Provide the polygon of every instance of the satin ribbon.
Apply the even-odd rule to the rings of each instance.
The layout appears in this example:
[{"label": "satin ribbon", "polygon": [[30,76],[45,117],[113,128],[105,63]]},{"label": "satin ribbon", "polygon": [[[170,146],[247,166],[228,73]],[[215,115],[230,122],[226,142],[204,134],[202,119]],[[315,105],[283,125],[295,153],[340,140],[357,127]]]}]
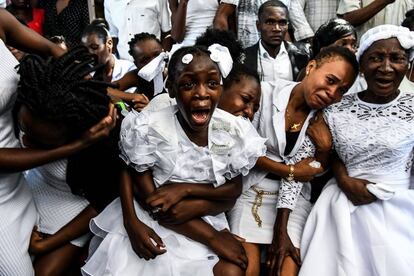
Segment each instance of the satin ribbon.
[{"label": "satin ribbon", "polygon": [[207,48],[210,52],[210,58],[215,62],[218,64],[221,74],[225,79],[229,74],[232,69],[233,65],[233,61],[229,51],[228,48],[219,44],[213,44]]},{"label": "satin ribbon", "polygon": [[150,62],[139,70],[138,72],[138,76],[149,82],[153,80],[154,86],[154,96],[162,92],[164,87],[163,78],[163,72],[166,65],[166,59],[168,58],[168,54],[166,52],[162,52]]}]

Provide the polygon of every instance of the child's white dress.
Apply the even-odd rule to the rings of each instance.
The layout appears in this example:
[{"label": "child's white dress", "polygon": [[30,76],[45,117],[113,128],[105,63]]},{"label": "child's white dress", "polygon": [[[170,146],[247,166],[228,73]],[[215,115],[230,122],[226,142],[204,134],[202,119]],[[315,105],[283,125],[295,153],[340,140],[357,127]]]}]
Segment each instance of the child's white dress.
[{"label": "child's white dress", "polygon": [[[230,179],[240,174],[246,175],[251,168],[255,165],[257,158],[265,154],[264,139],[260,137],[249,121],[232,115],[219,109],[215,110],[209,125],[209,140],[208,147],[200,147],[190,141],[176,118],[177,106],[172,106],[156,112],[144,111],[140,113],[132,112],[125,118],[122,124],[120,147],[122,152],[121,156],[125,162],[140,172],[152,170],[155,187],[173,182],[211,183],[216,187],[225,183],[226,179]],[[121,204],[119,197],[113,202],[98,216],[91,223],[91,228],[95,235],[104,239],[82,269],[85,275],[206,275],[213,275],[212,270],[218,259],[217,255],[207,247],[182,235],[161,226],[154,220],[135,201],[135,208],[137,215],[141,221],[153,229],[161,238],[166,246],[167,252],[149,261],[139,258],[133,251],[123,223]],[[219,231],[230,227],[223,212],[216,216],[207,216],[202,218]]]}]

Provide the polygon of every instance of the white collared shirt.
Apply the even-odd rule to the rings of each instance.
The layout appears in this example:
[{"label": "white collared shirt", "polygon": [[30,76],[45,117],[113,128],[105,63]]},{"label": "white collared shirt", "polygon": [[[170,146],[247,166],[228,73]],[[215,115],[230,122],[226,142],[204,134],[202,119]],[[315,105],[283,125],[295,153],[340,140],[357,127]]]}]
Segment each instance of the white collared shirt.
[{"label": "white collared shirt", "polygon": [[257,68],[262,81],[273,81],[277,79],[293,80],[293,75],[292,68],[288,53],[285,47],[283,42],[281,43],[279,52],[275,58],[271,57],[270,55],[263,46],[260,40],[259,45]]},{"label": "white collared shirt", "polygon": [[134,36],[136,34],[143,32],[154,34],[159,40],[161,36],[161,32],[167,32],[171,30],[170,13],[167,0],[104,0],[105,13],[105,17],[110,28],[109,32],[112,37],[118,37],[118,43],[117,48],[121,59],[133,61],[133,58],[128,54],[129,47],[128,43]]}]

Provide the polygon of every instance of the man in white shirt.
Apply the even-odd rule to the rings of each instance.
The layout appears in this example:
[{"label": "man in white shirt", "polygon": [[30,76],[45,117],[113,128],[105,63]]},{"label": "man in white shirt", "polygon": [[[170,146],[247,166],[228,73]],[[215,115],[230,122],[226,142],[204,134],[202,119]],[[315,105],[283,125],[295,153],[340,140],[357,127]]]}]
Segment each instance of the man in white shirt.
[{"label": "man in white shirt", "polygon": [[257,69],[262,81],[272,81],[280,78],[288,80],[296,80],[301,69],[306,66],[308,59],[307,54],[296,47],[291,43],[283,40],[288,29],[288,12],[287,8],[281,1],[275,0],[270,0],[261,5],[258,12],[257,28],[261,36],[260,41],[245,50],[246,56],[245,65]]},{"label": "man in white shirt", "polygon": [[353,25],[357,30],[359,38],[368,30],[376,26],[384,24],[389,24],[400,25],[404,18],[407,11],[414,8],[414,0],[340,0],[337,12],[338,16],[342,17]]},{"label": "man in white shirt", "polygon": [[104,0],[105,16],[109,26],[109,31],[114,41],[115,47],[121,59],[125,59],[133,61],[132,57],[128,53],[129,47],[128,42],[133,38],[135,34],[146,32],[154,35],[163,42],[164,49],[169,50],[171,42],[168,35],[171,29],[170,13],[167,0]]}]

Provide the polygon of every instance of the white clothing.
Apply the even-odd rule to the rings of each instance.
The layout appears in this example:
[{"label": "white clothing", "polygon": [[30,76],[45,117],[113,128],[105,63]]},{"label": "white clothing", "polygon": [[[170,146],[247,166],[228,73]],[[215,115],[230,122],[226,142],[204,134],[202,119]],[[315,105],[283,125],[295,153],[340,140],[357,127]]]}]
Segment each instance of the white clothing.
[{"label": "white clothing", "polygon": [[414,82],[410,81],[405,75],[403,79],[401,82],[399,87],[400,91],[412,91],[410,92],[414,91]]},{"label": "white clothing", "polygon": [[396,99],[386,104],[373,104],[364,102],[355,94],[345,96],[341,102],[327,108],[325,112],[326,119],[331,131],[336,152],[345,165],[350,176],[367,180],[374,184],[367,184],[368,190],[379,198],[375,202],[355,207],[339,188],[335,179],[330,180],[312,210],[305,227],[301,244],[302,264],[300,275],[339,275],[366,276],[373,275],[380,276],[397,275],[405,276],[412,275],[414,268],[414,242],[412,229],[414,228],[414,191],[409,189],[414,143],[414,92],[402,91]]},{"label": "white clothing", "polygon": [[[271,180],[265,178],[268,172],[253,168],[248,175],[243,178],[243,184],[244,194],[238,199],[234,208],[230,213],[230,219],[231,231],[253,243],[271,244],[272,239],[274,222],[276,218],[277,208],[287,208],[292,210],[288,226],[288,233],[294,245],[299,247],[302,230],[308,214],[311,208],[310,197],[310,184],[295,181],[289,182],[284,179],[280,180]],[[284,154],[286,145],[285,114],[290,95],[297,83],[283,80],[279,80],[275,82],[261,82],[262,94],[260,108],[256,113],[253,123],[261,136],[268,138],[266,142],[267,149],[266,156],[274,161],[289,164],[294,164],[305,158],[315,156],[315,147],[306,133],[310,118],[314,115],[314,110],[310,113],[304,123],[294,147],[290,153]],[[261,228],[253,217],[252,210],[256,195],[255,189],[278,194],[270,196],[264,194],[262,206],[257,210],[262,222]]]},{"label": "white clothing", "polygon": [[217,0],[192,0],[188,2],[187,7],[186,19],[184,40],[180,43],[174,44],[170,52],[173,53],[181,47],[192,46],[195,44],[196,39],[200,36],[206,31],[208,27],[212,26],[215,15],[218,8],[219,4]]},{"label": "white clothing", "polygon": [[[22,173],[0,173],[0,275],[17,276],[25,276],[34,275],[32,264],[28,251],[31,234],[36,222],[37,216],[36,208],[33,201],[31,191],[27,186]],[[0,81],[0,148],[15,148],[19,147],[19,143],[14,134],[14,129],[12,115],[12,109],[17,95],[16,90],[19,77],[15,69],[18,62],[6,47],[3,41],[0,38],[0,68],[1,68]]]},{"label": "white clothing", "polygon": [[[64,226],[72,220],[89,205],[88,200],[72,193],[70,188],[66,182],[67,159],[62,159],[27,171],[25,175],[28,184],[32,191],[36,207],[39,213],[37,226],[39,231],[43,233],[53,235]],[[72,244],[79,247],[83,247],[91,235],[88,233],[71,241]]]},{"label": "white clothing", "polygon": [[287,51],[283,43],[281,43],[279,52],[275,58],[270,55],[263,46],[261,42],[259,44],[258,59],[258,63],[257,61],[258,66],[257,70],[261,76],[262,81],[274,81],[278,79],[283,79],[291,81],[293,80],[293,75],[291,62]]},{"label": "white clothing", "polygon": [[132,61],[134,59],[128,54],[129,48],[128,42],[135,36],[133,35],[143,32],[153,34],[160,39],[162,32],[167,32],[171,30],[170,13],[167,0],[105,0],[104,3],[105,13],[105,17],[108,23],[110,35],[118,38],[117,48],[120,58]]},{"label": "white clothing", "polygon": [[[414,7],[414,1],[410,0],[395,0],[395,3],[389,4],[374,16],[366,22],[356,28],[358,35],[358,40],[368,30],[376,26],[387,24],[391,24],[400,26],[405,17],[405,13]],[[338,15],[342,15],[352,11],[360,9],[367,6],[377,0],[340,0],[339,3],[337,13]]]},{"label": "white clothing", "polygon": [[[265,150],[264,139],[259,136],[252,125],[246,120],[232,115],[219,109],[215,110],[209,125],[209,147],[199,147],[189,140],[176,117],[177,107],[173,106],[155,112],[143,111],[139,113],[133,111],[125,118],[122,124],[120,145],[121,155],[125,162],[140,172],[152,170],[155,186],[159,187],[167,183],[181,182],[200,183],[211,183],[216,187],[225,183],[226,179],[230,179],[240,174],[246,175],[255,164],[258,157],[264,155]],[[82,270],[85,275],[159,275],[213,275],[212,271],[219,258],[206,246],[161,226],[154,220],[135,202],[136,213],[139,219],[154,230],[161,238],[166,246],[167,252],[150,261],[141,260],[133,251],[123,224],[121,203],[118,198],[91,222],[91,230],[103,240]],[[218,231],[229,227],[224,213],[215,216],[207,216],[202,218]]]},{"label": "white clothing", "polygon": [[112,74],[112,78],[111,82],[114,82],[120,79],[127,73],[132,70],[136,69],[136,67],[133,62],[123,59],[118,59],[114,54],[113,56],[115,60],[114,66]]},{"label": "white clothing", "polygon": [[[231,232],[245,239],[246,242],[260,244],[269,244],[272,242],[274,225],[277,214],[277,208],[275,208],[278,200],[278,193],[280,181],[273,180],[265,178],[258,184],[254,186],[257,189],[274,193],[273,195],[264,195],[262,198],[262,204],[258,209],[258,214],[261,220],[261,227],[258,227],[258,223],[252,213],[252,209],[255,204],[255,199],[257,194],[253,189],[249,189],[240,196],[236,202],[232,210],[229,211],[228,215]],[[287,225],[288,234],[293,244],[296,248],[300,247],[302,232],[308,216],[312,207],[311,203],[301,195],[299,195],[296,206],[289,215],[288,226]]]},{"label": "white clothing", "polygon": [[170,98],[169,94],[167,93],[161,93],[153,98],[144,109],[152,112],[161,110],[161,109],[175,105],[176,105],[176,101],[175,98]]},{"label": "white clothing", "polygon": [[[128,60],[122,59],[118,59],[114,54],[113,56],[115,59],[114,67],[113,70],[111,83],[119,80],[127,73],[132,70],[136,69],[136,67],[134,63]],[[134,93],[136,87],[132,87],[128,89],[123,92]]]}]

